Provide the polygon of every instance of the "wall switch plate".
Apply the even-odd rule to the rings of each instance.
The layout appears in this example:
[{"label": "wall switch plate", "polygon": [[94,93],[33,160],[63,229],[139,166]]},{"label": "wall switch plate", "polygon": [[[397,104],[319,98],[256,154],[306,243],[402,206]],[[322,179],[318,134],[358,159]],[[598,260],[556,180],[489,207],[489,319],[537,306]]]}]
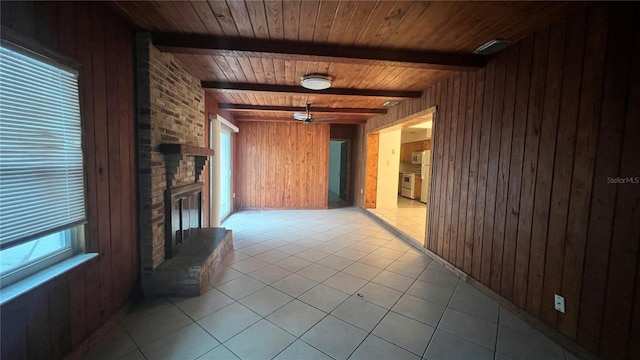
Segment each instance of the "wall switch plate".
[{"label": "wall switch plate", "polygon": [[232,195],[233,199],[234,198],[236,197],[236,193],[234,192]]},{"label": "wall switch plate", "polygon": [[555,310],[556,310],[562,313],[565,313],[565,301],[564,297],[557,294],[554,295]]},{"label": "wall switch plate", "polygon": [[363,194],[363,189],[361,189],[361,194]]}]

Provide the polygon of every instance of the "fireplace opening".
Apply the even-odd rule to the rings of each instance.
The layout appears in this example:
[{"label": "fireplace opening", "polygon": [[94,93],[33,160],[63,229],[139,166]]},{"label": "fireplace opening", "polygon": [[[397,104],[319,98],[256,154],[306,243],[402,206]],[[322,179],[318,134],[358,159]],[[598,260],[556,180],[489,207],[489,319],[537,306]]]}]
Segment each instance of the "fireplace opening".
[{"label": "fireplace opening", "polygon": [[166,241],[165,242],[165,258],[170,259],[178,253],[181,248],[198,229],[202,228],[202,195],[203,183],[196,183],[194,184],[172,188],[167,190],[167,214],[165,226]]}]

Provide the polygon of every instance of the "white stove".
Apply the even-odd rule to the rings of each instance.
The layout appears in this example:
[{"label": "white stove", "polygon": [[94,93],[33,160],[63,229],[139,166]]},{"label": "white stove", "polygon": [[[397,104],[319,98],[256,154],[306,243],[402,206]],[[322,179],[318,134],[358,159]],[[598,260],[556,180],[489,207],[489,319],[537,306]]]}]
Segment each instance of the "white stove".
[{"label": "white stove", "polygon": [[414,193],[415,183],[415,173],[402,173],[401,180],[401,196],[406,197],[411,199],[415,199]]}]

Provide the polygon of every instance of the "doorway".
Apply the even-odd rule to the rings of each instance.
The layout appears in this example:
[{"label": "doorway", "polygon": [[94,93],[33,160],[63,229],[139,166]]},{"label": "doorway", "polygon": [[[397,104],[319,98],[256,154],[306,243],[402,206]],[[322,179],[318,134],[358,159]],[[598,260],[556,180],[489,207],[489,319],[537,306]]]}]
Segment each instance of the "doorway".
[{"label": "doorway", "polygon": [[429,208],[431,204],[433,171],[432,167],[433,131],[437,109],[433,107],[406,118],[401,122],[368,134],[367,143],[367,150],[365,208],[382,220],[395,227],[420,243],[426,244],[429,226]]},{"label": "doorway", "polygon": [[210,126],[209,135],[209,147],[215,151],[215,155],[209,159],[209,189],[210,193],[209,200],[210,211],[209,218],[209,226],[216,227],[230,215],[233,211],[233,200],[234,196],[233,189],[233,134],[239,132],[238,128],[230,122],[219,115],[211,114],[209,121]]},{"label": "doorway", "polygon": [[348,164],[348,142],[339,140],[330,140],[329,165],[328,198],[328,204],[329,208],[344,206],[347,204],[347,186]]},{"label": "doorway", "polygon": [[230,215],[232,207],[231,208],[232,194],[232,187],[231,183],[232,179],[231,142],[231,134],[223,129],[220,133],[220,216],[220,221],[221,221]]}]

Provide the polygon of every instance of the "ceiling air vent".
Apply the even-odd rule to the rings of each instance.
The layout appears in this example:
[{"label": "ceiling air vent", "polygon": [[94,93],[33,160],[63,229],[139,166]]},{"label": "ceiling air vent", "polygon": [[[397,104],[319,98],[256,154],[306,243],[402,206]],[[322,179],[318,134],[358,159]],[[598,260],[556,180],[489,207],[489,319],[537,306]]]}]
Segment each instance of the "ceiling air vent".
[{"label": "ceiling air vent", "polygon": [[484,55],[488,55],[496,53],[510,45],[512,41],[508,40],[493,39],[478,47],[473,53]]}]

